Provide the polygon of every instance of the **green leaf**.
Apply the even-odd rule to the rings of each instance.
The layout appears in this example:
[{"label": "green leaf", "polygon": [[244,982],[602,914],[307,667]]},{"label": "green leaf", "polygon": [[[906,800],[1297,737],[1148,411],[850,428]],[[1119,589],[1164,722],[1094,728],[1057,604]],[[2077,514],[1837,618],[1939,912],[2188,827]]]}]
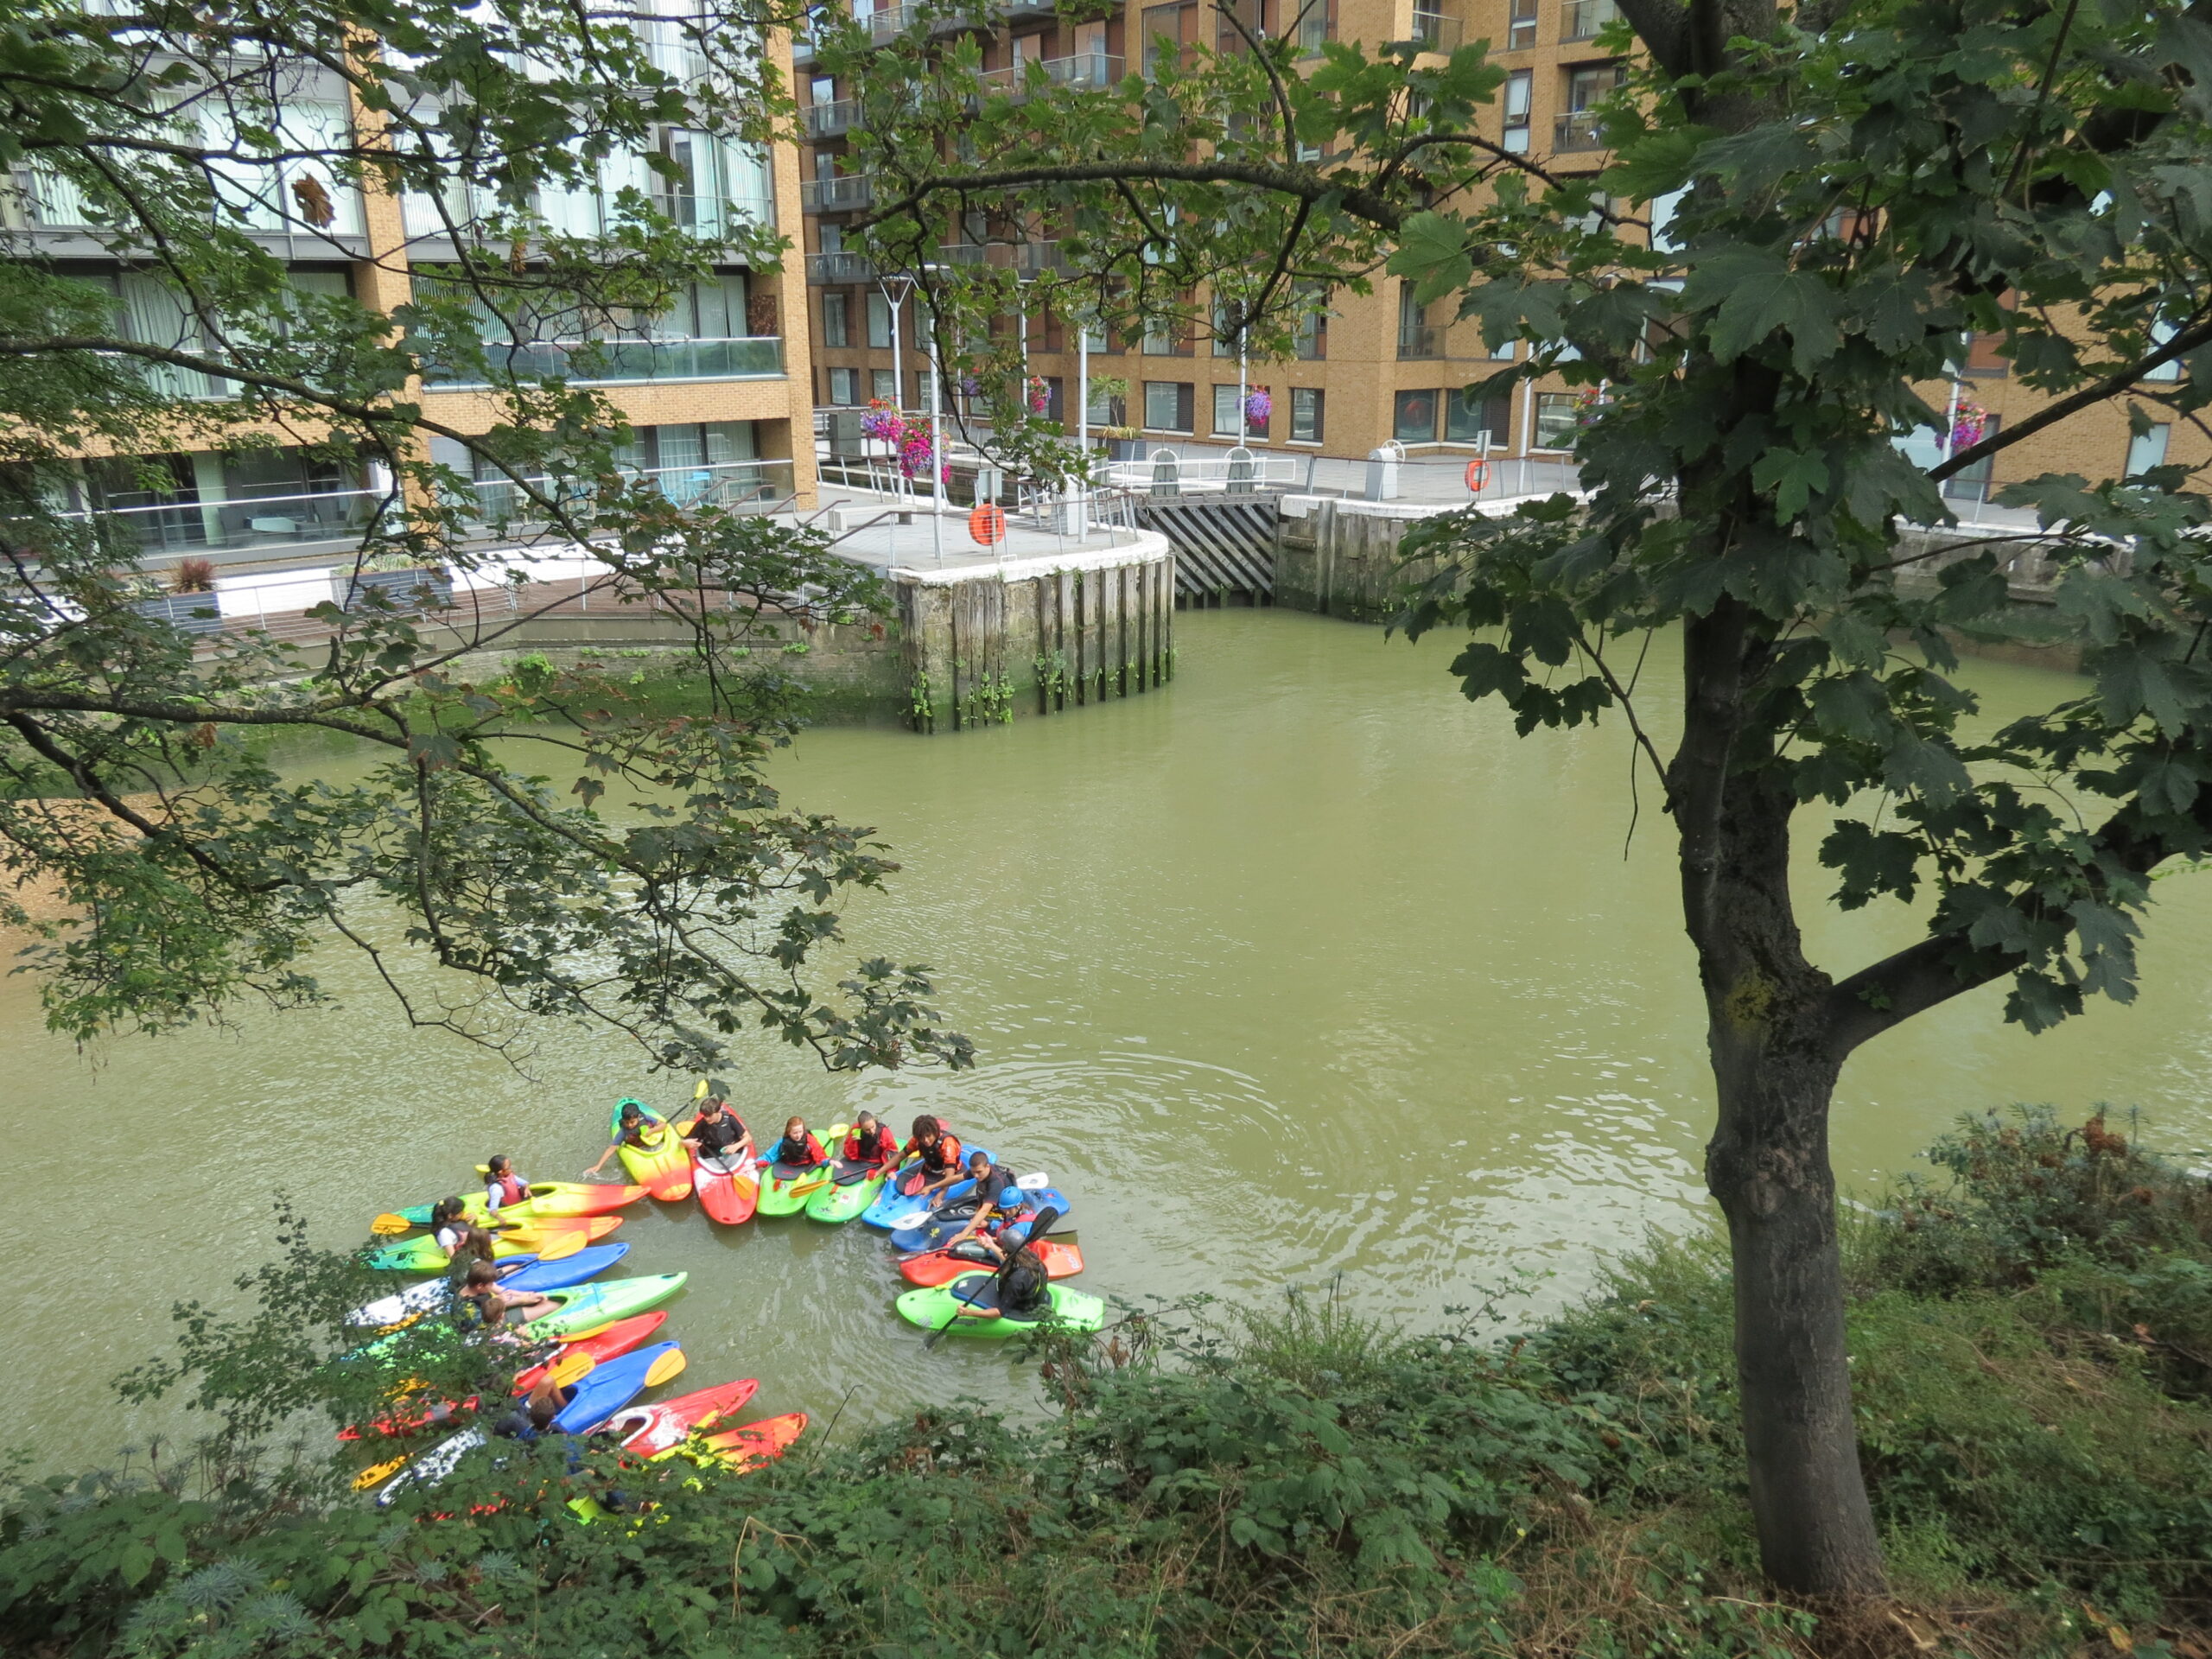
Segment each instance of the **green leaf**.
[{"label": "green leaf", "polygon": [[1782,331],[1790,334],[1793,366],[1808,374],[1834,354],[1840,344],[1834,293],[1817,274],[1794,269],[1779,251],[1739,245],[1725,245],[1716,249],[1694,251],[1682,297],[1689,309],[1713,311],[1706,333],[1716,359],[1729,363]]},{"label": "green leaf", "polygon": [[1752,478],[1755,488],[1772,495],[1777,516],[1785,524],[1802,515],[1813,494],[1827,490],[1831,475],[1826,461],[1820,456],[1790,449],[1769,449],[1754,466]]},{"label": "green leaf", "polygon": [[1415,283],[1417,302],[1427,304],[1446,293],[1465,287],[1472,276],[1472,260],[1467,251],[1466,229],[1461,219],[1433,212],[1421,212],[1409,217],[1400,230],[1398,245],[1385,267],[1392,274],[1409,278]]}]

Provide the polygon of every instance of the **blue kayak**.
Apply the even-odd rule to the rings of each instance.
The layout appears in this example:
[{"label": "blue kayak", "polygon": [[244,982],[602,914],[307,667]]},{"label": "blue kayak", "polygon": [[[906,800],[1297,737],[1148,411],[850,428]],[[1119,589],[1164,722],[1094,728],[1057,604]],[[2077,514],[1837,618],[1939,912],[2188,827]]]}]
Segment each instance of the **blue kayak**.
[{"label": "blue kayak", "polygon": [[[899,1191],[915,1166],[903,1166],[884,1186],[871,1206],[860,1217],[865,1224],[889,1230],[921,1225],[933,1209],[954,1201],[970,1189],[973,1182],[964,1178],[935,1197],[927,1200]],[[978,1147],[964,1148],[963,1157],[979,1150],[992,1158],[988,1149]]]},{"label": "blue kayak", "polygon": [[[509,1292],[544,1292],[581,1284],[620,1262],[631,1248],[626,1243],[588,1247],[565,1257],[548,1262],[531,1255],[509,1259],[499,1265],[514,1268],[499,1281],[499,1288]],[[448,1307],[453,1300],[452,1286],[442,1277],[365,1305],[347,1316],[347,1323],[362,1325],[397,1325],[412,1316]]]},{"label": "blue kayak", "polygon": [[647,1376],[656,1363],[679,1350],[680,1344],[669,1341],[638,1350],[602,1363],[573,1385],[573,1396],[554,1418],[553,1428],[571,1434],[588,1433],[603,1423],[645,1391]]},{"label": "blue kayak", "polygon": [[[944,1208],[966,1209],[962,1200],[956,1200],[933,1213],[918,1226],[893,1230],[890,1243],[902,1255],[940,1249],[965,1228],[972,1218],[972,1211],[949,1217],[940,1214]],[[1071,1210],[1066,1198],[1055,1188],[1046,1187],[1031,1192],[1025,1190],[1023,1205],[1026,1217],[1049,1207],[1058,1211],[1063,1222]],[[1011,1224],[1001,1236],[1016,1242],[1027,1236],[1029,1224],[1026,1218]]]}]

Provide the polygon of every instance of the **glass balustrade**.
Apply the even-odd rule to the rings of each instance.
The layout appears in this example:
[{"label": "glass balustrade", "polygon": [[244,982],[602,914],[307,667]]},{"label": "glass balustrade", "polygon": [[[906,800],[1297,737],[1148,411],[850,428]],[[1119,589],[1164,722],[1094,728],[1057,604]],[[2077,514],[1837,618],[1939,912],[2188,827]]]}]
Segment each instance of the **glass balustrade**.
[{"label": "glass balustrade", "polygon": [[[512,346],[486,343],[486,358],[492,370],[527,381],[559,378],[578,385],[779,378],[785,373],[782,338],[775,336],[719,339],[630,340],[587,342],[538,342]],[[491,385],[480,373],[425,364],[425,385],[450,390]]]}]

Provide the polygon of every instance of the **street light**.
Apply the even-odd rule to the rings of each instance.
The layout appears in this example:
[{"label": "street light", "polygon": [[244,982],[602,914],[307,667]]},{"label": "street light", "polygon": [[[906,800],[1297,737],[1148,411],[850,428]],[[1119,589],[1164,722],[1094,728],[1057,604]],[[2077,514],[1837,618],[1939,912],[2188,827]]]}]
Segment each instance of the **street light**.
[{"label": "street light", "polygon": [[[893,396],[894,413],[903,410],[903,369],[901,350],[900,312],[917,283],[912,275],[897,273],[887,276],[878,272],[878,287],[882,290],[889,310],[891,347],[893,359]],[[912,495],[894,454],[893,461],[896,493]]]}]

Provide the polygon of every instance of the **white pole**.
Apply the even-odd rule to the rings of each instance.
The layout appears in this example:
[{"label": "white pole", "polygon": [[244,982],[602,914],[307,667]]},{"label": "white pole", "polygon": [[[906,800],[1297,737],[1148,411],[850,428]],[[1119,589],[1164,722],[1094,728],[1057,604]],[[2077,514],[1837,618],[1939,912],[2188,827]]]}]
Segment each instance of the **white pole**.
[{"label": "white pole", "polygon": [[1078,446],[1083,470],[1075,489],[1074,529],[1078,542],[1087,535],[1087,505],[1091,464],[1089,427],[1088,319],[1078,316]]},{"label": "white pole", "polygon": [[941,569],[944,563],[943,531],[943,511],[945,484],[940,412],[943,400],[941,318],[934,302],[930,308],[929,353],[931,381],[930,413],[931,438],[931,461],[932,471],[932,537],[937,564]]}]

